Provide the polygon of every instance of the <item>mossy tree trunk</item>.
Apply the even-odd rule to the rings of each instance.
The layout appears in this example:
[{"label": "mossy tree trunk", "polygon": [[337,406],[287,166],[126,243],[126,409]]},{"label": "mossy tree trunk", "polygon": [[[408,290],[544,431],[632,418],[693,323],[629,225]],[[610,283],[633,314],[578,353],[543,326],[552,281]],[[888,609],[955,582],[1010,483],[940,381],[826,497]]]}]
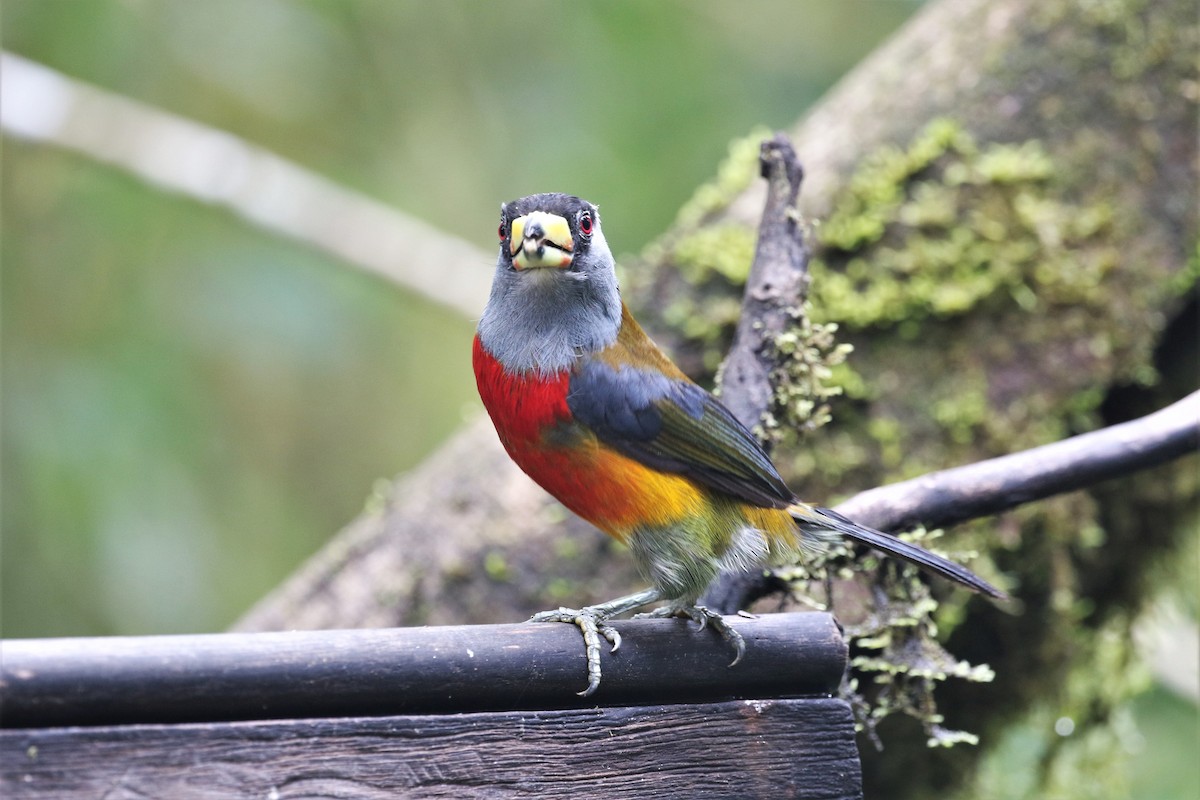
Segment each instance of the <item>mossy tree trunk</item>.
[{"label": "mossy tree trunk", "polygon": [[[871,486],[1026,448],[1149,412],[1195,389],[1196,340],[1197,20],[1189,0],[1074,2],[1062,0],[946,0],[932,4],[834,91],[790,133],[807,173],[800,204],[821,243],[811,270],[810,311],[816,321],[835,321],[855,352],[833,372],[846,397],[831,400],[833,422],[775,450],[800,494],[827,503]],[[1014,724],[1034,725],[1039,773],[1028,776],[1030,793],[1110,778],[1090,761],[1130,683],[1129,625],[1196,523],[1198,484],[1195,457],[967,526],[944,538],[948,550],[977,549],[979,570],[1002,579],[1019,602],[1011,609],[951,598],[939,618],[952,654],[995,669],[995,683],[948,685],[938,696],[948,724],[981,734],[982,746],[928,751],[902,720],[883,725],[884,753],[864,748],[869,797],[943,796],[954,788],[979,797],[972,780],[992,780],[1019,797],[1021,781],[1001,775],[988,759]],[[243,629],[511,621],[547,607],[601,601],[641,586],[627,555],[549,500],[509,463],[486,422],[471,425],[421,468],[371,500],[366,513],[242,621]],[[674,226],[639,258],[625,261],[622,286],[644,322],[693,375],[710,378],[732,335],[763,197],[755,137],[737,145],[716,182],[700,189]],[[1071,743],[1035,728],[1040,715],[1073,717],[1079,733]]]}]

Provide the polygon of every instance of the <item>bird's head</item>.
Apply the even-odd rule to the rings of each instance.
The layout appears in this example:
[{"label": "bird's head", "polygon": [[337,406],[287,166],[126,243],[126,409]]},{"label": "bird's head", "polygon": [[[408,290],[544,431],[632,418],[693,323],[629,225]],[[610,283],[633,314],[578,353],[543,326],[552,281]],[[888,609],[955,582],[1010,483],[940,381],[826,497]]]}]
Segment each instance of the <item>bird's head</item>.
[{"label": "bird's head", "polygon": [[[594,205],[580,198],[560,193],[535,194],[503,204],[498,232],[501,245],[500,264],[520,273],[547,270],[561,272],[564,277],[576,280],[587,280],[596,274],[613,271],[613,258],[602,233],[599,212]],[[551,280],[539,277],[530,279]]]},{"label": "bird's head", "polygon": [[500,248],[491,296],[479,327],[485,345],[511,368],[549,373],[564,367],[579,354],[611,344],[620,325],[621,307],[613,256],[603,236],[598,208],[582,198],[559,193],[529,195],[502,205],[499,229]]}]

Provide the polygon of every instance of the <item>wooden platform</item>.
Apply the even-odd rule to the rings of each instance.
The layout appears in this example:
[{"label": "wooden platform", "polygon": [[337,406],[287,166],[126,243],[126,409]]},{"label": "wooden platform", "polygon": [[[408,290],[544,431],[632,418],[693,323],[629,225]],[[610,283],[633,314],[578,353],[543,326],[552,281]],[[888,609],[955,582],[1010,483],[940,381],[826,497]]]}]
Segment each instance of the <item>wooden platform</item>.
[{"label": "wooden platform", "polygon": [[582,642],[575,628],[557,623],[377,630],[5,641],[0,643],[0,791],[5,798],[199,798],[568,797],[861,798],[861,779],[850,709],[833,696],[845,665],[846,648],[831,616],[809,612],[732,621],[747,640],[747,656],[731,670],[729,650],[719,638],[683,620],[640,620],[615,623],[624,640],[621,650],[603,658],[604,678],[598,693],[586,700],[574,694],[586,684]]}]

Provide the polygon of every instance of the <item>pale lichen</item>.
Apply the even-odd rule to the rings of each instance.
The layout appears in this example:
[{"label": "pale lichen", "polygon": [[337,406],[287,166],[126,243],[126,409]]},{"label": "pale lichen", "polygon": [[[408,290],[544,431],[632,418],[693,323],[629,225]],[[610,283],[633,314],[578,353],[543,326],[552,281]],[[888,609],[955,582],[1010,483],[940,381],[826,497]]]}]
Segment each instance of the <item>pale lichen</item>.
[{"label": "pale lichen", "polygon": [[765,354],[775,364],[771,377],[774,394],[772,406],[764,416],[762,426],[763,433],[775,444],[812,432],[828,423],[832,417],[828,401],[842,393],[843,389],[834,379],[834,370],[846,360],[853,348],[849,344],[838,342],[835,336],[838,328],[836,323],[813,323],[802,307],[793,312],[794,326],[765,342]]}]

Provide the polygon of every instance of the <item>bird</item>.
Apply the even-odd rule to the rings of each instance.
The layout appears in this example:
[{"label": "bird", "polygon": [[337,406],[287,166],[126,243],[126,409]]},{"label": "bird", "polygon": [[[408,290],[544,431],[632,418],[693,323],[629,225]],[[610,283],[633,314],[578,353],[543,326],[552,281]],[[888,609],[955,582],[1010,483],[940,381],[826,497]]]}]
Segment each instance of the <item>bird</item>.
[{"label": "bird", "polygon": [[567,622],[578,626],[584,638],[588,683],[580,696],[594,695],[601,683],[601,636],[615,653],[622,642],[608,620],[655,603],[665,604],[643,616],[687,618],[716,631],[734,650],[733,667],[745,654],[744,638],[718,613],[696,603],[719,571],[757,568],[822,552],[828,544],[843,537],[913,564],[990,597],[1004,599],[1007,595],[964,567],[895,536],[860,525],[834,511],[804,503],[788,487],[758,440],[716,397],[686,376],[642,329],[621,298],[613,255],[603,233],[598,208],[579,196],[543,192],[501,204],[498,258],[490,293],[474,336],[472,359],[479,395],[509,456],[532,479],[574,513],[626,545],[649,588],[602,604],[537,613],[531,622]]}]

